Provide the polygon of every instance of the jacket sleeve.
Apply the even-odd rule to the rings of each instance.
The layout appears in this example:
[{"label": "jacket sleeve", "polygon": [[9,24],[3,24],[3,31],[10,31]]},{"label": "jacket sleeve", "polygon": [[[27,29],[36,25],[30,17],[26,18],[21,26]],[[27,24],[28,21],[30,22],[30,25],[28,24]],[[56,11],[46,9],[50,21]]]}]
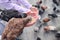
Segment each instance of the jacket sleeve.
[{"label": "jacket sleeve", "polygon": [[25,8],[16,4],[14,4],[12,3],[14,9],[22,13],[26,13],[27,12],[31,10],[26,8]]},{"label": "jacket sleeve", "polygon": [[18,3],[20,3],[27,8],[29,9],[33,6],[26,0],[18,0]]}]

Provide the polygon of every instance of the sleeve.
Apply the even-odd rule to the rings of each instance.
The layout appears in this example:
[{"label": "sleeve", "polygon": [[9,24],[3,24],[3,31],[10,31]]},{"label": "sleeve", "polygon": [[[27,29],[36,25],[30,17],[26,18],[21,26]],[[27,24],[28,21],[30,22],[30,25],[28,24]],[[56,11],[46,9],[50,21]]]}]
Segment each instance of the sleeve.
[{"label": "sleeve", "polygon": [[25,13],[31,10],[26,8],[25,8],[16,4],[12,4],[14,7],[13,8],[18,11],[22,13]]},{"label": "sleeve", "polygon": [[20,3],[27,8],[29,9],[33,6],[26,0],[18,0],[18,3]]}]

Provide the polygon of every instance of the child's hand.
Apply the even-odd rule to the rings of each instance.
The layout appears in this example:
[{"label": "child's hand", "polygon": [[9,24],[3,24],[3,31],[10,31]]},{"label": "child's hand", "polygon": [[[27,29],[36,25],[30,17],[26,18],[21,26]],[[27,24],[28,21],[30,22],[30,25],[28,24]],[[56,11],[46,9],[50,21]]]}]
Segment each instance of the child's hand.
[{"label": "child's hand", "polygon": [[31,26],[37,21],[38,17],[38,12],[37,8],[33,7],[32,6],[31,11],[27,12],[28,17],[29,16],[32,16],[32,21],[27,24],[27,26]]}]

